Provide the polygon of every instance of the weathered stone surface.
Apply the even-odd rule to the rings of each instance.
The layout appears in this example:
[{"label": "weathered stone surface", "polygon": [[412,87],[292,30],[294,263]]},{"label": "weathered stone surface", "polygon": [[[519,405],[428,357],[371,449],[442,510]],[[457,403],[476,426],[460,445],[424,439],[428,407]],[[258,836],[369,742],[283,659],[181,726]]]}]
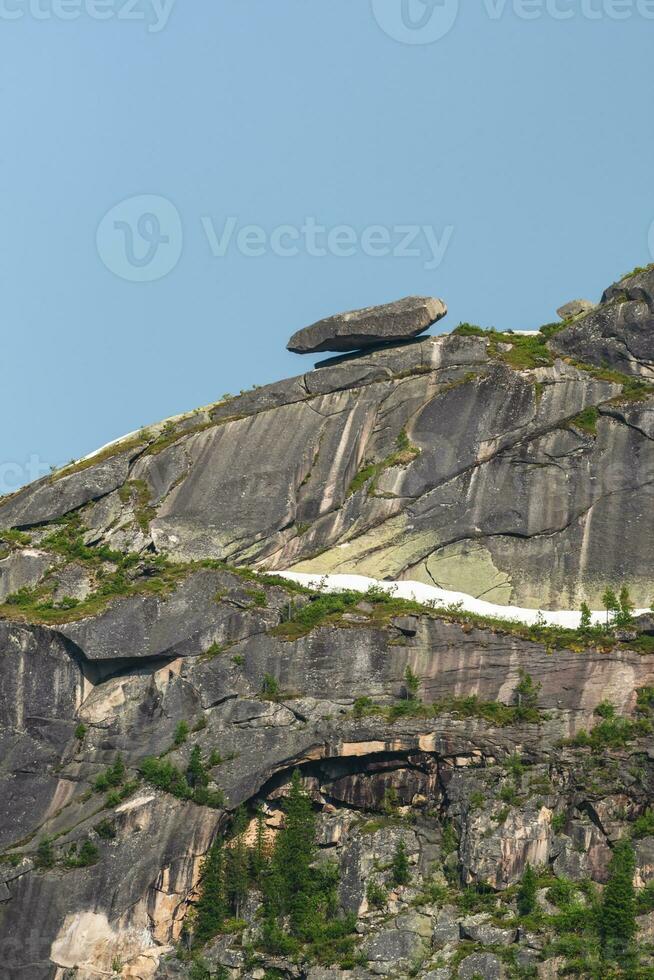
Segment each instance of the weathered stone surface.
[{"label": "weathered stone surface", "polygon": [[4,601],[6,597],[17,592],[23,588],[30,588],[36,585],[47,571],[54,563],[52,554],[32,549],[27,549],[11,554],[0,562],[0,602]]},{"label": "weathered stone surface", "polygon": [[85,504],[106,495],[124,483],[128,475],[130,462],[136,454],[136,449],[118,454],[110,458],[74,472],[70,475],[47,477],[4,500],[0,500],[0,528],[26,527],[52,521]]},{"label": "weathered stone surface", "polygon": [[260,609],[242,610],[228,602],[222,603],[217,596],[225,584],[225,576],[221,572],[201,571],[193,574],[169,595],[146,595],[117,600],[98,616],[59,627],[59,633],[75,643],[89,661],[160,657],[198,656],[213,643],[233,642],[263,630],[277,621],[278,616],[273,612]]},{"label": "weathered stone surface", "polygon": [[654,265],[638,274],[627,277],[616,283],[605,292],[598,307],[578,322],[571,324],[552,338],[552,346],[557,350],[592,364],[609,366],[626,374],[648,379],[654,379]]},{"label": "weathered stone surface", "polygon": [[490,946],[509,946],[517,940],[517,929],[505,929],[492,925],[489,916],[485,912],[463,918],[460,925],[462,938],[469,939],[481,945]]},{"label": "weathered stone surface", "polygon": [[[412,578],[499,602],[541,608],[577,607],[583,600],[598,608],[607,583],[617,588],[628,579],[635,602],[642,607],[651,600],[652,558],[645,531],[651,504],[654,416],[650,401],[616,403],[621,387],[561,362],[522,372],[499,362],[486,337],[453,334],[339,358],[321,369],[228,399],[186,420],[128,466],[127,485],[85,505],[79,515],[88,529],[85,540],[119,550],[142,551],[153,548],[181,560],[217,558],[270,569],[291,568],[314,572],[355,572],[375,577]],[[0,504],[0,516],[15,507],[39,509],[42,495],[72,480],[77,490],[94,467],[71,476],[39,483]],[[597,408],[596,434],[574,423],[580,412]],[[573,324],[592,347],[594,312]],[[614,299],[597,308],[616,326],[622,306]],[[645,303],[646,290],[629,284],[635,302]]]},{"label": "weathered stone surface", "polygon": [[592,301],[581,299],[577,299],[569,302],[565,304],[556,311],[558,316],[563,320],[569,319],[591,311],[595,305]]},{"label": "weathered stone surface", "polygon": [[457,975],[462,980],[472,980],[479,977],[483,980],[500,980],[505,975],[500,960],[492,954],[488,953],[475,953],[462,960]]},{"label": "weathered stone surface", "polygon": [[388,304],[352,311],[331,316],[299,331],[292,336],[287,346],[287,350],[302,354],[326,351],[349,351],[381,343],[396,342],[413,338],[446,315],[447,308],[441,299],[411,296]]},{"label": "weathered stone surface", "polygon": [[[499,761],[519,752],[524,760],[547,760],[560,733],[573,731],[573,716],[587,723],[606,690],[621,690],[622,705],[633,703],[634,688],[651,681],[651,656],[541,651],[537,644],[415,616],[404,646],[397,646],[398,627],[331,626],[289,643],[269,634],[280,614],[279,588],[262,584],[266,605],[252,609],[241,579],[227,572],[204,570],[179,583],[175,598],[176,620],[209,639],[197,610],[213,611],[219,633],[223,605],[244,616],[261,616],[256,629],[216,656],[189,655],[183,633],[136,620],[135,643],[145,657],[103,659],[123,647],[98,646],[104,614],[82,621],[86,633],[63,639],[73,624],[50,629],[4,624],[3,728],[2,772],[16,788],[4,793],[0,821],[5,849],[35,831],[25,850],[31,855],[42,836],[55,836],[58,853],[91,835],[100,846],[101,860],[94,867],[66,872],[66,889],[60,887],[62,870],[34,871],[30,861],[19,863],[3,881],[3,925],[21,938],[9,961],[9,980],[51,979],[53,963],[67,970],[74,961],[85,980],[120,957],[133,976],[185,977],[160,958],[177,940],[202,857],[221,814],[177,801],[142,783],[127,801],[102,810],[103,796],[82,793],[120,751],[132,775],[145,755],[161,755],[184,771],[191,745],[198,745],[205,760],[217,745],[225,761],[212,772],[231,810],[248,800],[265,799],[269,832],[280,826],[282,801],[293,769],[301,767],[316,807],[324,807],[319,844],[339,862],[341,908],[356,912],[370,962],[352,978],[405,973],[424,958],[424,974],[432,972],[430,949],[447,960],[458,942],[460,918],[455,909],[410,908],[424,881],[442,867],[439,821],[447,813],[458,838],[455,866],[462,882],[487,881],[501,889],[520,878],[526,862],[547,863],[550,809],[525,801],[498,822],[497,789],[506,778]],[[555,712],[547,723],[497,729],[476,718],[418,717],[389,722],[384,716],[351,717],[353,698],[368,691],[385,704],[396,703],[407,664],[419,675],[424,699],[473,693],[510,702],[522,663],[543,683],[542,702]],[[479,943],[511,943],[516,935],[476,916],[464,918],[463,933]],[[413,880],[408,887],[392,889],[387,872],[400,841],[406,846]],[[241,950],[227,938],[216,961],[245,976]],[[386,912],[368,908],[367,889],[371,880],[388,892]],[[377,826],[374,817],[389,801],[414,815],[414,824],[388,815]],[[101,814],[114,823],[117,837],[108,842],[93,836]],[[193,728],[188,744],[173,747],[173,736],[180,719]],[[272,701],[261,694],[265,674],[275,675],[281,694]],[[593,860],[582,872],[602,878],[602,866]],[[82,741],[73,734],[79,720],[87,727]],[[472,801],[481,790],[487,800],[481,811]],[[39,921],[38,938],[28,934],[31,921]],[[491,960],[475,963],[495,976]],[[30,658],[39,665],[38,673],[25,670]],[[28,968],[22,958],[26,944],[31,950]],[[556,709],[562,690],[567,709]],[[116,633],[119,617],[104,632]],[[367,828],[362,810],[374,818]]]},{"label": "weathered stone surface", "polygon": [[447,943],[456,942],[460,939],[460,912],[453,906],[444,906],[438,913],[433,924],[432,937],[432,946],[437,949]]},{"label": "weathered stone surface", "polygon": [[94,583],[88,571],[81,564],[73,562],[56,571],[55,579],[56,583],[53,592],[54,602],[60,602],[66,598],[71,598],[81,601],[87,598],[94,590]]}]

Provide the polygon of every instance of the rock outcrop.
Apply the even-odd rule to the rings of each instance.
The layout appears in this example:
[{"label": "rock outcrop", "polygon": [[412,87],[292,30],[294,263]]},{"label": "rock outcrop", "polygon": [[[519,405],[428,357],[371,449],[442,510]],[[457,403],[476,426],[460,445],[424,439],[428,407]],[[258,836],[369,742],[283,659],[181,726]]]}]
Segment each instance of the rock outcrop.
[{"label": "rock outcrop", "polygon": [[581,315],[589,312],[594,308],[595,304],[588,300],[578,299],[569,302],[565,304],[556,311],[558,316],[564,321]]},{"label": "rock outcrop", "polygon": [[414,338],[446,315],[448,309],[441,299],[411,296],[388,304],[352,311],[331,316],[297,332],[292,336],[287,346],[289,351],[301,354],[329,351],[351,351],[383,344],[397,343]]},{"label": "rock outcrop", "polygon": [[623,278],[605,291],[599,306],[555,336],[552,341],[553,349],[599,366],[606,366],[629,375],[650,380],[654,379],[654,353],[652,342],[654,331],[654,265]]},{"label": "rock outcrop", "polygon": [[0,501],[0,526],[31,530],[33,546],[55,520],[79,512],[87,543],[120,550],[161,552],[177,560],[220,559],[261,569],[360,573],[376,578],[413,579],[507,604],[537,608],[576,608],[583,600],[598,609],[604,588],[629,582],[637,606],[647,607],[651,601],[652,554],[648,539],[654,469],[654,403],[648,381],[653,361],[650,305],[654,269],[609,289],[598,309],[566,326],[532,337],[465,330],[343,359],[339,363],[230,398],[197,413],[155,427]]}]

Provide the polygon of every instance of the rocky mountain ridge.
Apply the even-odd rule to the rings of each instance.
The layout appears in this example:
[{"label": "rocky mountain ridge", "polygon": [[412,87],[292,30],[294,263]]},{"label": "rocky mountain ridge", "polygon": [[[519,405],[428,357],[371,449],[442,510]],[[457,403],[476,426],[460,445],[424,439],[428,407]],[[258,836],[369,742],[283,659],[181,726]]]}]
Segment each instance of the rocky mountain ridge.
[{"label": "rocky mountain ridge", "polygon": [[31,539],[38,545],[39,528],[83,507],[87,541],[120,550],[153,549],[180,561],[214,558],[262,569],[360,573],[375,578],[409,578],[505,603],[538,608],[573,608],[585,599],[596,607],[604,587],[629,580],[637,605],[648,606],[651,569],[645,530],[652,488],[652,319],[654,274],[650,269],[617,284],[593,312],[532,337],[495,333],[464,325],[451,334],[375,350],[223,401],[191,415],[139,433],[0,502],[0,527],[36,530]]}]

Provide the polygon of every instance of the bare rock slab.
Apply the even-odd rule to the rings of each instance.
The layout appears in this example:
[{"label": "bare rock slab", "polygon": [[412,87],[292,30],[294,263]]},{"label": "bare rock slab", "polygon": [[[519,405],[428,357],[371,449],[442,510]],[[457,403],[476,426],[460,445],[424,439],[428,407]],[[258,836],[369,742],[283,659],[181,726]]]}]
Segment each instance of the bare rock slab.
[{"label": "bare rock slab", "polygon": [[557,315],[564,321],[581,315],[589,312],[595,308],[595,305],[592,301],[584,299],[576,299],[565,304],[557,310]]},{"label": "bare rock slab", "polygon": [[286,347],[289,351],[302,354],[326,351],[346,352],[385,343],[401,342],[414,338],[447,314],[447,306],[438,298],[410,296],[391,303],[338,314],[319,321],[295,333]]}]

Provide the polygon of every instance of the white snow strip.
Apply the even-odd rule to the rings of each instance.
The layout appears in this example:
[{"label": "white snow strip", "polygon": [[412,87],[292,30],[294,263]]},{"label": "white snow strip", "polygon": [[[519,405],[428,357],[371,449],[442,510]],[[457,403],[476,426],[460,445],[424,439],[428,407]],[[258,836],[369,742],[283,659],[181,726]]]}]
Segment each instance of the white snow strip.
[{"label": "white snow strip", "polygon": [[115,439],[99,448],[75,461],[75,463],[84,462],[97,456],[106,450],[124,441],[126,441],[137,435],[142,430],[134,430],[134,431]]},{"label": "white snow strip", "polygon": [[[461,610],[489,617],[518,621],[526,625],[544,624],[572,629],[578,628],[580,624],[580,612],[575,610],[543,611],[518,607],[497,605],[463,593],[451,591],[413,581],[381,581],[358,575],[335,574],[327,575],[283,571],[276,574],[323,592],[336,592],[348,590],[364,593],[372,586],[378,587],[398,598],[413,600],[426,605],[434,604],[438,607],[458,606]],[[592,612],[592,624],[603,624],[606,620],[606,610]],[[648,610],[634,610],[634,616],[645,614]]]}]

